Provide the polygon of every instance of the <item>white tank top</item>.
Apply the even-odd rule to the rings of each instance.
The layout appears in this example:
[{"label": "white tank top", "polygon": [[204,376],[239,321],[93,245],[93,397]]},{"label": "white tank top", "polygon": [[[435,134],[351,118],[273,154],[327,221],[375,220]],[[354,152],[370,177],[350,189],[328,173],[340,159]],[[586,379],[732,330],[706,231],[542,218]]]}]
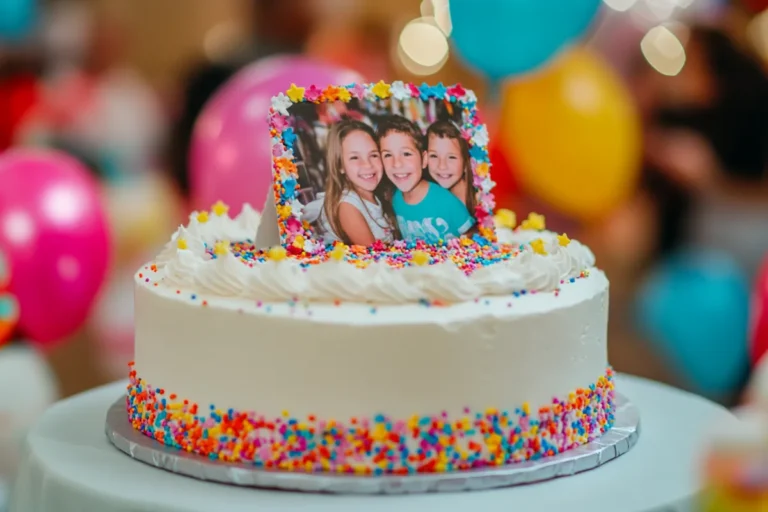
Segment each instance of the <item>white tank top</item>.
[{"label": "white tank top", "polygon": [[[372,203],[363,199],[355,192],[347,190],[343,194],[340,202],[346,203],[355,207],[364,217],[375,239],[380,240],[386,243],[390,243],[393,239],[393,234],[384,214],[380,201],[376,198],[376,203]],[[323,231],[322,235],[325,243],[331,243],[335,241],[340,241],[340,237],[333,231],[327,218],[323,207],[320,223]]]}]

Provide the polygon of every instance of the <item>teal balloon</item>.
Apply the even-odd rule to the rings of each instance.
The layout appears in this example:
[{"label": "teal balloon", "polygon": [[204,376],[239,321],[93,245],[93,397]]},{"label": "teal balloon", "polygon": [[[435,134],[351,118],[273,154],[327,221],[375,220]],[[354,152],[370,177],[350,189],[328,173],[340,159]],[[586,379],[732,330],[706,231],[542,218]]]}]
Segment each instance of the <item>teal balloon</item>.
[{"label": "teal balloon", "polygon": [[469,65],[485,75],[493,81],[497,81],[534,70],[546,63],[555,55],[582,36],[592,22],[601,5],[601,0],[451,0],[450,9],[452,24],[451,36],[457,53]]},{"label": "teal balloon", "polygon": [[38,6],[36,0],[0,0],[0,43],[7,42],[18,42],[28,37],[31,32],[35,29],[38,18]]},{"label": "teal balloon", "polygon": [[685,252],[670,258],[655,270],[641,288],[637,303],[638,327],[666,358],[672,368],[680,373],[694,390],[706,396],[723,397],[739,391],[748,372],[749,362],[747,341],[750,303],[750,289],[748,279],[729,255],[713,252]]}]

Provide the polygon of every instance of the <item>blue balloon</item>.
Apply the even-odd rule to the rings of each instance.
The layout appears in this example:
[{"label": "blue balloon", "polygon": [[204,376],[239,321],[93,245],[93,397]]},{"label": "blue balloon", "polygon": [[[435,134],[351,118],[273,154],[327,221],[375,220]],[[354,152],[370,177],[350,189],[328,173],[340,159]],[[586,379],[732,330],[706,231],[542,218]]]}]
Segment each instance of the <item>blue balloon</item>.
[{"label": "blue balloon", "polygon": [[494,81],[534,70],[543,64],[583,34],[594,18],[601,4],[601,0],[451,0],[450,9],[452,24],[451,34],[458,54],[470,65]]},{"label": "blue balloon", "polygon": [[17,42],[22,40],[28,36],[34,29],[36,25],[38,17],[38,6],[36,0],[0,0],[0,42]]},{"label": "blue balloon", "polygon": [[657,268],[641,288],[637,304],[639,328],[679,372],[695,391],[708,396],[721,397],[739,390],[747,373],[749,365],[747,342],[750,291],[748,279],[729,255],[711,252],[686,252],[674,256]]}]

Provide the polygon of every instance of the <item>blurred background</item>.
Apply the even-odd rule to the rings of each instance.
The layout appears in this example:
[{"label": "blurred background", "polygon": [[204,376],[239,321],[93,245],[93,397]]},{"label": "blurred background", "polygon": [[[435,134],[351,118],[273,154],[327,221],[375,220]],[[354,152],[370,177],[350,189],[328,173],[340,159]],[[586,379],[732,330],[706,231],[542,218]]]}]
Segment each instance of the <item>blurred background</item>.
[{"label": "blurred background", "polygon": [[480,111],[491,132],[490,148],[498,207],[513,210],[521,220],[532,210],[546,215],[547,227],[588,243],[611,281],[610,360],[616,369],[668,383],[732,406],[743,403],[762,354],[768,349],[768,179],[766,161],[768,154],[768,0],[575,0],[561,6],[552,0],[521,13],[516,1],[474,0],[1,0],[0,15],[0,345],[0,480],[11,475],[18,438],[49,402],[125,376],[132,353],[132,273],[161,247],[190,211],[223,199],[236,215],[245,200],[261,208],[270,170],[265,116],[270,96],[289,85],[358,80],[460,83],[477,93]]}]

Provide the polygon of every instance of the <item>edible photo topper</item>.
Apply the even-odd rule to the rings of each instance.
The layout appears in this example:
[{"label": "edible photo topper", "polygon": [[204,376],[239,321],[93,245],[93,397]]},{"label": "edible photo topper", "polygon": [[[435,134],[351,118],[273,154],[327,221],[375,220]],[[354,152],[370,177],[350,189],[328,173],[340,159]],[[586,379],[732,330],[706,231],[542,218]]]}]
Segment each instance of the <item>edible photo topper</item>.
[{"label": "edible photo topper", "polygon": [[374,84],[331,85],[325,88],[293,86],[273,98],[268,120],[272,137],[275,210],[281,243],[291,252],[312,254],[335,242],[358,246],[389,245],[397,241],[442,244],[465,237],[495,241],[492,212],[494,205],[487,147],[488,132],[478,119],[475,94],[458,85],[450,87],[378,82]]}]

